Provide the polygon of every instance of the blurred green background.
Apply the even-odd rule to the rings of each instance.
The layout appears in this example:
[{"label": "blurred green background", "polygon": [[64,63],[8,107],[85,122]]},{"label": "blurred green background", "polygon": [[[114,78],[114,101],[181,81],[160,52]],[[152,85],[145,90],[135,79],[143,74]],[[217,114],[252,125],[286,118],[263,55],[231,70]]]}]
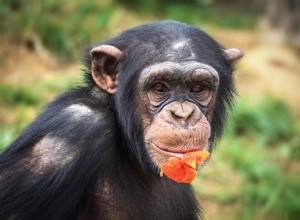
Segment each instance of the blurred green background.
[{"label": "blurred green background", "polygon": [[81,83],[81,52],[86,45],[111,37],[124,29],[148,22],[166,19],[178,20],[201,28],[227,47],[237,47],[245,51],[245,57],[238,63],[235,75],[239,95],[234,109],[231,114],[224,137],[214,153],[213,157],[206,168],[202,170],[193,184],[199,200],[203,207],[206,219],[210,220],[227,219],[300,219],[300,137],[299,133],[300,111],[300,52],[299,1],[295,0],[252,1],[236,0],[107,0],[96,1],[86,0],[61,1],[57,0],[0,0],[0,78],[0,149],[4,149],[41,110],[43,106],[59,93]]}]

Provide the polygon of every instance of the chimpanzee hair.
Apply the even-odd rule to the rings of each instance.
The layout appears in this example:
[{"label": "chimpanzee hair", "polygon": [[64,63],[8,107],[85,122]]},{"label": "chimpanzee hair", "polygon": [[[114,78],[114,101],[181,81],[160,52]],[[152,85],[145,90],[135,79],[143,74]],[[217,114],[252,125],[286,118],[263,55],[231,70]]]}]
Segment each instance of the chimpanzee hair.
[{"label": "chimpanzee hair", "polygon": [[[138,77],[142,70],[149,65],[166,61],[184,61],[184,52],[181,57],[173,54],[173,44],[177,42],[184,41],[189,42],[185,46],[187,51],[196,54],[197,61],[210,65],[219,72],[220,82],[216,103],[211,123],[212,133],[210,140],[211,146],[210,150],[212,150],[216,140],[220,139],[222,135],[227,116],[227,110],[231,109],[233,103],[235,92],[235,87],[233,83],[233,77],[234,63],[224,60],[223,53],[224,47],[214,40],[208,35],[200,29],[178,22],[172,21],[163,21],[144,25],[124,31],[119,35],[103,43],[114,46],[121,50],[124,54],[121,60],[115,64],[119,74],[120,79],[120,83],[118,87],[118,94],[112,99],[115,101],[116,109],[119,110],[119,117],[121,130],[125,132],[126,142],[133,146],[133,150],[138,150],[143,140],[141,125],[135,124],[140,122],[139,116],[131,106],[136,106],[134,98],[136,93],[136,82]],[[86,55],[86,81],[90,85],[96,85],[91,76],[91,57]],[[135,152],[131,155],[137,155],[143,167],[145,155],[141,152]],[[87,51],[89,54],[90,48]]]},{"label": "chimpanzee hair", "polygon": [[[63,219],[150,219],[196,219],[201,218],[201,211],[190,184],[179,184],[165,177],[161,178],[153,167],[145,149],[143,129],[141,119],[141,114],[136,107],[143,101],[139,99],[137,83],[140,74],[144,68],[150,65],[166,61],[180,62],[187,61],[185,53],[193,53],[197,61],[211,66],[218,72],[220,80],[216,102],[211,122],[212,132],[210,140],[212,145],[221,137],[226,117],[226,108],[231,105],[234,93],[234,86],[232,78],[233,64],[223,58],[223,47],[201,30],[182,23],[170,21],[165,21],[144,25],[124,31],[119,35],[102,43],[116,47],[123,52],[122,57],[114,64],[119,82],[116,94],[112,95],[99,88],[93,80],[91,74],[91,67],[92,63],[90,53],[91,48],[87,49],[85,61],[85,86],[75,88],[61,95],[48,105],[43,111],[24,131],[0,156],[0,220]],[[172,48],[175,42],[186,42],[185,49],[180,55],[174,53]]]}]

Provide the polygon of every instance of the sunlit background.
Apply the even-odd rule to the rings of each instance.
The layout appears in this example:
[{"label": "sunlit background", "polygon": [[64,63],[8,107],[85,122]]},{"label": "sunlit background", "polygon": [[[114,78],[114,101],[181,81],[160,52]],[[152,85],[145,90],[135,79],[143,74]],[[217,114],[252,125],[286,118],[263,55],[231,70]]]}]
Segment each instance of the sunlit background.
[{"label": "sunlit background", "polygon": [[201,171],[193,185],[204,210],[205,218],[209,220],[279,219],[284,220],[300,218],[300,68],[300,0],[270,0],[266,1],[228,0],[102,0],[95,1],[87,0],[62,1],[58,0],[1,0],[0,7],[0,149],[4,149],[41,110],[43,106],[58,94],[81,83],[81,52],[86,45],[106,39],[125,29],[149,22],[168,19],[185,22],[203,29],[227,48],[237,47],[245,51],[245,57],[238,63],[235,75],[238,93],[236,105],[232,113],[223,139],[216,149],[207,167]]}]

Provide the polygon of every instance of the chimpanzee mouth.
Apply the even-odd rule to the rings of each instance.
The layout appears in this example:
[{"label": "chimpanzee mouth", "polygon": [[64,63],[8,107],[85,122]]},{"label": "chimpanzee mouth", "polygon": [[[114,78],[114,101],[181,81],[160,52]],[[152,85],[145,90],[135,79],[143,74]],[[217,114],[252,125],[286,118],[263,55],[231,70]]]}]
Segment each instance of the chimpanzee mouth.
[{"label": "chimpanzee mouth", "polygon": [[203,150],[205,149],[192,149],[185,151],[180,152],[176,152],[168,151],[169,150],[159,148],[157,145],[152,142],[151,145],[152,147],[153,145],[153,149],[154,149],[161,154],[169,157],[176,157],[182,159],[185,153],[193,151]]}]

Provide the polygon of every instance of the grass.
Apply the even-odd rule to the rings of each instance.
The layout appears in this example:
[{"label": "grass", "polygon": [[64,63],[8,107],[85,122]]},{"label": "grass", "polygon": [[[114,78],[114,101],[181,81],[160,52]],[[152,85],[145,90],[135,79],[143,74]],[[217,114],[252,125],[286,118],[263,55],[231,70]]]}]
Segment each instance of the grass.
[{"label": "grass", "polygon": [[281,141],[288,140],[296,135],[297,129],[295,124],[293,120],[292,114],[285,103],[279,100],[272,99],[272,97],[265,97],[264,101],[260,103],[256,104],[250,104],[252,100],[245,100],[240,102],[232,116],[232,123],[230,128],[232,132],[236,135],[244,135],[254,137],[261,136],[264,140],[265,144],[275,144]]},{"label": "grass", "polygon": [[37,90],[30,90],[24,86],[19,86],[14,88],[10,87],[9,86],[4,84],[0,84],[0,94],[1,100],[7,104],[19,104],[32,105],[36,104],[41,101],[40,99],[42,98]]},{"label": "grass", "polygon": [[[227,204],[233,207],[239,206],[238,211],[233,219],[279,219],[297,219],[300,214],[300,184],[300,171],[291,167],[300,165],[300,160],[299,153],[295,156],[295,148],[298,153],[300,148],[299,130],[292,114],[284,103],[271,97],[266,97],[260,102],[255,105],[249,100],[239,101],[232,113],[221,145],[216,150],[212,162],[213,170],[209,170],[204,169],[196,185],[197,186],[201,181],[203,186],[210,183],[211,178],[216,178],[211,175],[220,175],[220,178],[228,180],[220,183],[222,187],[218,194],[215,194],[216,190],[212,188],[210,193],[199,190],[200,197],[213,197],[214,203],[219,203],[221,207]],[[215,219],[225,219],[223,215]],[[236,183],[235,179],[240,179]],[[226,176],[229,172],[230,177]],[[228,166],[227,170],[223,168]]]},{"label": "grass", "polygon": [[63,59],[78,59],[74,54],[78,54],[82,47],[88,44],[100,41],[110,36],[114,33],[116,28],[114,25],[118,25],[118,28],[131,26],[129,22],[137,24],[131,20],[137,20],[137,17],[143,19],[138,23],[144,23],[153,19],[153,13],[157,19],[172,19],[188,23],[192,25],[214,25],[223,27],[238,28],[252,28],[255,23],[255,16],[247,10],[240,11],[222,7],[216,7],[209,1],[189,1],[185,2],[179,1],[175,3],[171,1],[152,1],[146,0],[133,2],[129,1],[114,1],[110,0],[96,1],[88,0],[84,1],[80,0],[69,1],[68,3],[56,0],[47,1],[32,0],[28,2],[24,2],[16,0],[3,0],[0,10],[0,28],[4,30],[9,38],[17,42],[22,42],[24,38],[35,44],[42,42],[42,45]]}]

